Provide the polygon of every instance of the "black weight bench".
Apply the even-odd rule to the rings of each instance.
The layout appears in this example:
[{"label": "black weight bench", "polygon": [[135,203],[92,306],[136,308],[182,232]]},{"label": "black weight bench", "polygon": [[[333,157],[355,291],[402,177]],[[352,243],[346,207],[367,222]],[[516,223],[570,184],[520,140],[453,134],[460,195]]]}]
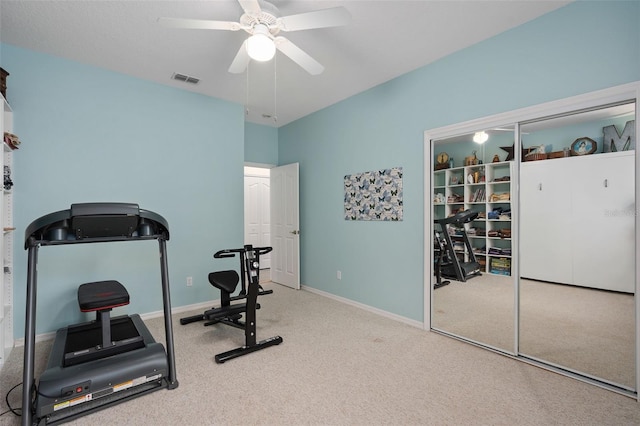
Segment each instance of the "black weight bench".
[{"label": "black weight bench", "polygon": [[[210,283],[221,291],[221,307],[210,309],[204,312],[203,317],[206,321],[205,326],[221,323],[243,329],[246,324],[240,320],[247,309],[246,297],[241,298],[246,301],[242,303],[231,304],[231,301],[240,299],[230,296],[235,292],[240,279],[238,273],[234,270],[226,270],[222,271],[211,272],[207,277]],[[260,309],[260,306],[257,302],[255,309]]]},{"label": "black weight bench", "polygon": [[110,356],[143,347],[144,340],[129,317],[125,316],[112,318],[110,314],[113,308],[128,305],[130,300],[129,295],[125,287],[116,280],[83,283],[79,288],[77,294],[79,306],[82,312],[96,312],[96,317],[94,321],[69,327],[65,346],[64,367]]}]

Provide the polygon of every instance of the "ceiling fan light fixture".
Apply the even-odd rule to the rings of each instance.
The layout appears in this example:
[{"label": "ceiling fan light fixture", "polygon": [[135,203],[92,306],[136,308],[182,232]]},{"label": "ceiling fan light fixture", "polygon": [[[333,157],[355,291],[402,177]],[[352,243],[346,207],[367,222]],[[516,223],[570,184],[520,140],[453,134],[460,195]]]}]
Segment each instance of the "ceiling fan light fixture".
[{"label": "ceiling fan light fixture", "polygon": [[254,60],[262,62],[271,60],[274,57],[276,49],[273,41],[269,36],[269,30],[264,24],[259,24],[254,27],[253,34],[247,40],[246,46],[249,57]]}]

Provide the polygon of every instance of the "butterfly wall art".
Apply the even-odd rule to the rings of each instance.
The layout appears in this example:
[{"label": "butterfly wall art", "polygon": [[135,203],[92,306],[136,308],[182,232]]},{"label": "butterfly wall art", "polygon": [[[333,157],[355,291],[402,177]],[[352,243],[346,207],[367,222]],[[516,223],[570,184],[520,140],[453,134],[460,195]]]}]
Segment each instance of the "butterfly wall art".
[{"label": "butterfly wall art", "polygon": [[401,167],[378,170],[344,176],[344,220],[393,221],[401,221],[403,214],[403,172]]}]

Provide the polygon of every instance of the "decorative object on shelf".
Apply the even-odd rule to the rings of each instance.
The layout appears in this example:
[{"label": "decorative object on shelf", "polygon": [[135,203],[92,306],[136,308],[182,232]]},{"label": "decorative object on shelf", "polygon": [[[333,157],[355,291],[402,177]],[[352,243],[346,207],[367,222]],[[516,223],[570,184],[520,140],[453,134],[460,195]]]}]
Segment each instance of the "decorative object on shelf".
[{"label": "decorative object on shelf", "polygon": [[[500,148],[508,153],[507,158],[503,161],[511,161],[514,159],[515,145],[515,144],[509,147],[500,147]],[[521,161],[525,161],[525,155],[529,153],[531,149],[532,148],[522,148],[521,157]]]},{"label": "decorative object on shelf", "polygon": [[470,166],[479,164],[478,163],[478,159],[476,155],[476,151],[475,150],[471,153],[474,155],[466,157],[465,156],[464,165],[466,166]]},{"label": "decorative object on shelf", "polygon": [[577,139],[572,143],[571,148],[571,155],[575,156],[592,154],[596,151],[597,147],[597,142],[590,138],[586,137],[582,137]]},{"label": "decorative object on shelf", "polygon": [[442,152],[437,155],[436,160],[435,170],[440,170],[450,168],[449,156],[446,152]]},{"label": "decorative object on shelf", "polygon": [[498,154],[495,154],[492,161],[494,163],[500,162],[500,159]]},{"label": "decorative object on shelf", "polygon": [[4,132],[4,141],[10,148],[14,150],[17,149],[20,144],[21,143],[19,139],[16,135],[6,132]]},{"label": "decorative object on shelf", "polygon": [[6,80],[7,82],[7,77],[10,75],[7,71],[0,67],[0,92],[6,100],[7,96],[6,93],[7,85]]},{"label": "decorative object on shelf", "polygon": [[11,170],[9,166],[5,164],[4,169],[4,189],[7,190],[11,190],[13,185],[13,183],[11,179]]},{"label": "decorative object on shelf", "polygon": [[611,152],[632,150],[635,149],[635,143],[636,139],[635,130],[635,120],[627,121],[622,134],[619,133],[615,125],[610,125],[603,128],[603,152]]},{"label": "decorative object on shelf", "polygon": [[545,145],[541,145],[537,146],[531,147],[530,146],[529,151],[526,155],[525,154],[524,161],[532,161],[543,160],[547,159],[547,155],[545,151]]},{"label": "decorative object on shelf", "polygon": [[347,175],[344,178],[344,220],[392,221],[401,221],[403,217],[403,185],[402,180],[403,172],[401,167],[387,169]]}]

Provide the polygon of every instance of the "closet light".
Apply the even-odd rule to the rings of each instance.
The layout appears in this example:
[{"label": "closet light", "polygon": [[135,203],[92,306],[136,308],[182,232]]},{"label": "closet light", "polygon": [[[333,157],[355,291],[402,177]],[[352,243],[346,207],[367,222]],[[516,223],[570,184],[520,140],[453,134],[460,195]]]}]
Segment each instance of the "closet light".
[{"label": "closet light", "polygon": [[257,61],[261,61],[262,62],[271,60],[274,57],[276,48],[274,43],[270,36],[269,30],[267,26],[263,24],[257,24],[253,30],[253,35],[248,38],[246,47],[249,57]]},{"label": "closet light", "polygon": [[473,141],[477,143],[481,144],[485,143],[488,139],[489,138],[488,134],[484,131],[480,131],[482,132],[476,132],[473,137]]}]

